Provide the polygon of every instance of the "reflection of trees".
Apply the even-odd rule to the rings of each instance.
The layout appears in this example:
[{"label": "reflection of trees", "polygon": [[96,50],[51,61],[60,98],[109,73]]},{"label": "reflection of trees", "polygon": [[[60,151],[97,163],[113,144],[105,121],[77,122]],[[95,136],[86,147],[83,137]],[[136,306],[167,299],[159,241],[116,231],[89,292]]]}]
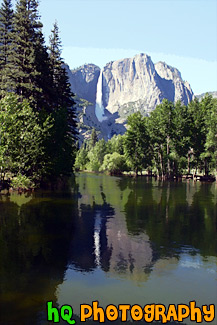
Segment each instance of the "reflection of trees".
[{"label": "reflection of trees", "polygon": [[217,243],[216,230],[216,206],[214,202],[210,184],[202,184],[193,194],[190,207],[186,199],[189,184],[172,182],[153,182],[151,186],[143,179],[132,180],[130,186],[131,191],[129,195],[127,204],[125,205],[125,209],[128,231],[133,234],[136,235],[144,231],[148,234],[155,248],[155,253],[167,256],[176,253],[178,256],[184,246],[189,246],[194,249],[199,249],[202,255],[211,255],[216,256],[217,253],[216,248]]},{"label": "reflection of trees", "polygon": [[[17,320],[22,319],[24,325],[31,319],[36,320],[44,315],[47,300],[57,301],[56,288],[63,281],[66,268],[70,266],[82,272],[90,272],[99,267],[113,276],[140,282],[146,281],[152,270],[153,263],[162,256],[178,256],[186,246],[188,251],[199,250],[202,255],[216,255],[216,204],[209,184],[202,184],[192,191],[185,183],[173,183],[149,181],[144,178],[137,179],[100,176],[83,176],[78,180],[73,196],[67,193],[52,194],[48,193],[34,194],[31,199],[27,198],[4,196],[0,201],[0,301],[1,309],[0,322],[6,325],[6,316],[10,315],[10,319],[17,324]],[[159,273],[164,267],[165,258],[157,261]],[[173,262],[174,266],[178,260],[174,258]]]},{"label": "reflection of trees", "polygon": [[55,197],[40,195],[35,195],[30,202],[19,206],[15,203],[10,201],[10,197],[0,200],[0,290],[0,301],[1,309],[0,322],[6,325],[8,321],[13,324],[19,324],[19,320],[22,324],[36,323],[39,318],[45,318],[46,301],[51,300],[56,301],[56,288],[58,284],[62,283],[67,265],[70,239],[73,233],[73,215],[77,214],[76,207],[76,203],[73,199],[68,200],[67,196]]}]

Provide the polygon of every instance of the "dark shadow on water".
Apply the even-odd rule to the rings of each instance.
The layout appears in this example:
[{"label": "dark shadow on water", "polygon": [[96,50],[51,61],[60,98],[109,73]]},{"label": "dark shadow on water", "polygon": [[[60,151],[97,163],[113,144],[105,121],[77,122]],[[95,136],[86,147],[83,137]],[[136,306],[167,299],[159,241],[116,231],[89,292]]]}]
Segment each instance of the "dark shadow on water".
[{"label": "dark shadow on water", "polygon": [[69,193],[62,193],[61,197],[55,193],[44,193],[27,194],[19,196],[13,193],[11,196],[0,196],[0,203],[0,304],[1,308],[0,319],[0,323],[5,325],[10,324],[37,324],[38,317],[45,313],[46,300],[57,301],[56,292],[57,286],[63,282],[65,272],[68,264],[69,246],[73,232],[73,216],[77,214],[77,200]]}]

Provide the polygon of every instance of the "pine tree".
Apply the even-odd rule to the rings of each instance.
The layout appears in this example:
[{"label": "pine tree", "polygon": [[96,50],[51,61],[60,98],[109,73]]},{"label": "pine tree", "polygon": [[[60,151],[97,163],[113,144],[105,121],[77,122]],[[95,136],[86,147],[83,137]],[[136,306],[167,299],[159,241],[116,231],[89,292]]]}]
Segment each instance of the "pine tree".
[{"label": "pine tree", "polygon": [[29,8],[31,11],[31,17],[30,15],[32,30],[33,28],[33,38],[35,61],[35,65],[37,73],[35,80],[36,87],[40,91],[33,92],[34,99],[36,104],[37,110],[45,109],[45,111],[49,112],[52,110],[53,92],[53,88],[52,73],[51,68],[50,61],[42,30],[43,25],[40,21],[40,17],[38,13],[38,0],[31,0],[29,3]]},{"label": "pine tree", "polygon": [[57,23],[55,23],[50,38],[49,55],[52,75],[53,95],[53,109],[54,125],[52,137],[53,141],[50,145],[50,154],[54,163],[54,169],[53,173],[57,174],[57,175],[71,172],[75,157],[77,134],[76,128],[75,111],[73,96],[75,95],[71,91],[66,71],[64,67],[64,63],[61,57],[61,43]]},{"label": "pine tree", "polygon": [[90,148],[94,147],[98,140],[97,133],[96,134],[96,130],[94,127],[91,134],[90,143]]},{"label": "pine tree", "polygon": [[71,135],[75,140],[77,137],[75,115],[75,106],[74,108],[75,103],[73,99],[74,94],[71,91],[70,83],[69,82],[67,73],[64,67],[64,62],[61,56],[61,41],[59,35],[59,29],[56,21],[53,30],[52,29],[50,39],[49,54],[51,67],[53,79],[53,90],[54,108],[56,107],[67,108],[68,121],[71,129]]},{"label": "pine tree", "polygon": [[38,0],[20,0],[17,4],[14,19],[13,48],[14,46],[13,58],[12,62],[14,67],[11,71],[11,77],[15,84],[14,91],[19,95],[30,100],[35,110],[48,109],[49,103],[51,106],[51,98],[52,80],[48,54],[44,42],[44,38],[42,32],[42,28],[43,26],[39,19],[40,19],[38,12]]},{"label": "pine tree", "polygon": [[35,87],[34,82],[37,72],[35,66],[34,54],[33,33],[33,29],[31,25],[31,20],[30,18],[31,12],[29,8],[29,0],[21,0],[17,3],[14,22],[14,32],[13,45],[15,49],[13,57],[13,69],[11,72],[11,77],[13,78],[15,85],[15,92],[20,95],[24,98],[29,98],[33,100],[32,92]]},{"label": "pine tree", "polygon": [[13,12],[11,0],[4,0],[0,9],[0,89],[1,93],[3,91],[10,90],[11,86],[11,81],[9,77],[9,72],[12,68],[12,43],[13,21]]}]

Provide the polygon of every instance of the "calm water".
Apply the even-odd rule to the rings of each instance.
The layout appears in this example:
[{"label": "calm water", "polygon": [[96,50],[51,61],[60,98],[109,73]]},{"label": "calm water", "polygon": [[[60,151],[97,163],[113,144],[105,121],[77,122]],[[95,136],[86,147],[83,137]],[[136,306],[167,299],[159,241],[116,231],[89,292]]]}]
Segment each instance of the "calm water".
[{"label": "calm water", "polygon": [[22,194],[0,195],[0,324],[46,324],[46,302],[51,300],[58,306],[65,304],[71,305],[75,314],[79,315],[80,305],[84,303],[90,304],[97,299],[100,306],[105,307],[109,304],[137,304],[142,306],[153,303],[170,304],[187,304],[194,299],[198,306],[217,303],[217,229],[216,225],[217,185],[188,182],[169,183],[143,178],[138,179],[110,177],[103,175],[79,174],[71,184],[70,191],[54,192],[37,192],[33,194]]}]

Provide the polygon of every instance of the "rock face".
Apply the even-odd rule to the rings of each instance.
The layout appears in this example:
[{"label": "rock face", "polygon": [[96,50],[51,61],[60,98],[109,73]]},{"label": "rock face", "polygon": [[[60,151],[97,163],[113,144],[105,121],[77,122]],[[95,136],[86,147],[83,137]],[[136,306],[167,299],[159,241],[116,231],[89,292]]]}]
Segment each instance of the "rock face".
[{"label": "rock face", "polygon": [[193,98],[193,93],[189,83],[187,81],[183,81],[181,77],[181,74],[177,69],[170,66],[163,62],[159,62],[155,64],[155,68],[158,74],[161,78],[161,82],[163,82],[163,80],[167,80],[170,81],[171,85],[170,89],[174,90],[174,94],[168,93],[167,95],[172,98],[171,100],[175,102],[179,100],[181,100],[186,106]]},{"label": "rock face", "polygon": [[95,103],[97,82],[99,77],[100,72],[100,68],[97,66],[93,64],[86,64],[75,70],[70,71],[68,67],[67,71],[68,73],[72,91],[78,96],[92,103]]},{"label": "rock face", "polygon": [[190,87],[190,85],[182,80],[180,72],[176,69],[171,67],[164,63],[160,62],[154,65],[149,55],[143,54],[139,54],[132,58],[117,61],[108,63],[103,69],[103,101],[104,107],[112,113],[119,111],[123,118],[127,111],[121,109],[129,103],[134,103],[136,110],[140,110],[144,113],[148,113],[152,110],[165,98],[171,101],[176,101],[180,99],[185,105],[192,99],[193,93]]},{"label": "rock face", "polygon": [[[101,69],[93,64],[84,65],[79,68],[71,71],[67,68],[72,91],[80,98],[84,99],[90,103],[90,107],[85,107],[85,117],[82,122],[87,124],[90,128],[94,127],[101,132],[102,137],[107,138],[116,133],[124,134],[127,116],[139,110],[144,115],[149,114],[165,98],[171,101],[175,102],[179,100],[186,105],[192,100],[194,95],[188,82],[182,80],[180,72],[176,69],[163,62],[159,62],[154,64],[149,56],[145,54],[139,54],[132,58],[128,58],[108,63],[102,70],[102,79],[99,78]],[[97,95],[97,91],[100,87],[100,94],[104,110],[105,117],[100,123],[95,114],[95,107]],[[96,87],[99,80],[102,82],[102,86]]]}]

